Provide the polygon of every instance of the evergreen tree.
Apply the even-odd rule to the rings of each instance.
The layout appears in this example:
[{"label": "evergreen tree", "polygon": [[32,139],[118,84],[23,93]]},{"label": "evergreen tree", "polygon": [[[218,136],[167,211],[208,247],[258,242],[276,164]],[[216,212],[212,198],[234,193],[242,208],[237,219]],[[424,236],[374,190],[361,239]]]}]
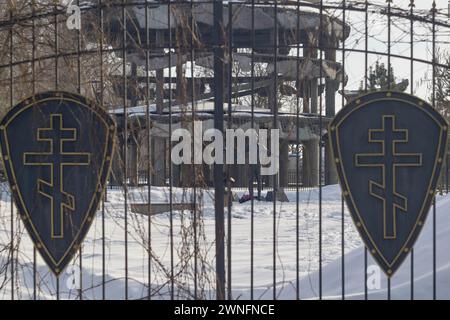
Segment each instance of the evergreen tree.
[{"label": "evergreen tree", "polygon": [[[377,61],[374,68],[371,66],[369,70],[368,81],[368,90],[369,92],[389,89],[395,91],[400,91],[402,92],[406,90],[409,84],[408,79],[404,79],[399,82],[397,82],[394,74],[394,70],[392,66],[390,66],[390,73],[387,69],[384,64]],[[365,92],[363,82],[361,82],[359,90],[361,92]]]}]

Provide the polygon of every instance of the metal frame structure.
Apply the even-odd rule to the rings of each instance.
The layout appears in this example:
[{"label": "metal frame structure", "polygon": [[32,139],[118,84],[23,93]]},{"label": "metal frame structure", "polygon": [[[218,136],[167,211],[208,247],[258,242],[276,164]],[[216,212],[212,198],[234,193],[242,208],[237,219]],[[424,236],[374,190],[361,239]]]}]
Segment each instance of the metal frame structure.
[{"label": "metal frame structure", "polygon": [[[386,59],[389,73],[393,58],[409,61],[410,94],[414,94],[418,63],[432,68],[431,93],[432,106],[436,106],[436,76],[439,69],[450,69],[448,65],[438,61],[438,28],[450,32],[450,23],[437,11],[434,1],[429,13],[417,12],[412,0],[409,10],[396,8],[391,0],[385,5],[345,0],[340,4],[317,1],[183,1],[138,1],[76,0],[82,12],[82,31],[65,31],[66,7],[55,5],[41,6],[32,1],[27,11],[19,12],[1,3],[0,33],[8,50],[0,58],[0,80],[3,85],[2,112],[14,106],[26,92],[30,95],[46,88],[69,90],[94,98],[114,115],[120,128],[116,172],[116,187],[123,188],[124,248],[124,299],[129,297],[128,252],[130,215],[129,195],[135,186],[134,171],[129,169],[131,163],[136,165],[136,131],[147,131],[139,137],[140,148],[146,148],[145,181],[149,212],[152,201],[152,187],[160,183],[154,173],[161,160],[149,159],[164,145],[150,133],[151,128],[163,123],[168,137],[180,126],[193,129],[193,120],[212,120],[214,127],[221,131],[245,120],[253,129],[260,122],[261,110],[257,103],[265,101],[267,126],[274,128],[288,124],[296,129],[289,138],[290,144],[316,150],[309,159],[300,159],[300,152],[296,153],[295,190],[297,194],[296,215],[296,299],[301,299],[299,259],[300,255],[299,232],[301,216],[299,193],[302,188],[300,162],[317,163],[317,167],[304,166],[303,171],[314,172],[310,187],[317,187],[319,194],[319,269],[318,299],[323,299],[322,187],[326,184],[337,182],[326,141],[326,125],[337,109],[337,89],[346,92],[349,54],[364,54],[364,92],[369,88],[369,59],[376,57]],[[212,185],[215,196],[215,299],[233,299],[232,220],[231,191],[231,182],[223,177],[230,175],[230,166],[214,164]],[[206,187],[196,166],[182,168],[190,178],[194,205],[191,211],[194,243],[193,299],[204,298],[198,285],[201,280],[198,260],[201,211],[198,192]],[[3,245],[9,248],[9,266],[0,269],[0,274],[10,286],[11,300],[20,296],[16,291],[18,226],[15,209],[11,206],[9,243]],[[169,194],[169,214],[170,264],[167,268],[168,288],[171,299],[176,299],[173,196],[175,168],[169,163],[166,186]],[[273,259],[272,298],[278,299],[277,284],[277,225],[280,221],[277,194],[280,190],[279,177],[275,175],[269,186],[273,193],[272,255]],[[387,51],[369,49],[369,16],[374,12],[387,20]],[[409,23],[409,53],[401,54],[392,52],[394,41],[392,37],[393,20]],[[415,32],[418,23],[430,30],[431,61],[415,56]],[[107,194],[99,209],[99,220],[102,226],[102,269],[101,282],[103,299],[107,298],[105,202]],[[152,217],[150,213],[147,219],[147,241],[144,245],[148,251],[147,291],[142,298],[150,299],[155,294],[152,290]],[[364,46],[350,47],[347,43],[352,30],[348,17],[352,14],[364,15],[364,30],[360,30]],[[250,217],[250,293],[253,300],[255,259],[254,240],[255,221],[254,202],[252,198]],[[341,217],[342,299],[346,299],[345,246],[345,205],[342,199]],[[436,202],[433,202],[433,298],[437,298],[436,265]],[[37,255],[35,248],[31,257],[33,277],[31,298],[39,299]],[[26,30],[29,54],[18,55],[17,48],[22,46],[15,31]],[[279,111],[280,100],[287,89],[292,89],[290,104],[292,111],[287,113]],[[78,256],[80,284],[76,297],[83,298],[83,253],[80,247]],[[314,139],[302,142],[299,127],[308,126],[316,135]],[[243,118],[233,105],[245,96],[249,105]],[[411,299],[414,299],[414,253],[411,249]],[[204,112],[197,107],[203,101],[213,101],[213,107]],[[199,76],[196,69],[188,66],[197,65],[209,70],[206,75]],[[55,298],[60,299],[60,282],[55,278]],[[273,68],[267,74],[258,75],[260,65]],[[253,194],[255,172],[251,169],[249,188]],[[448,193],[448,171],[446,169],[444,190]],[[365,271],[365,299],[369,298]],[[387,299],[391,298],[391,286],[389,278]],[[115,63],[116,71],[108,65],[112,58]],[[366,249],[364,263],[367,270],[368,258]],[[235,71],[238,64],[247,71]],[[36,71],[43,66],[47,68],[45,73]],[[67,36],[75,42],[68,45]],[[44,43],[53,37],[53,44]],[[88,69],[95,64],[95,73]],[[51,30],[50,36],[41,33]],[[341,104],[346,104],[343,94]]]}]

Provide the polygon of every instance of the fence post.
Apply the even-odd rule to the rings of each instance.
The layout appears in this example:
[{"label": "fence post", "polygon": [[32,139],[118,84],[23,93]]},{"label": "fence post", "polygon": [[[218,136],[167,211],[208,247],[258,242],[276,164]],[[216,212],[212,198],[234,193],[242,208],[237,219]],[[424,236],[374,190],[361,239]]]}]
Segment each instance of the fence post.
[{"label": "fence post", "polygon": [[[223,25],[223,4],[221,0],[216,0],[213,7],[214,21],[213,39],[214,53],[214,113],[214,128],[223,132],[223,97],[224,65],[224,48]],[[223,164],[215,163],[214,168],[215,208],[215,227],[216,249],[216,296],[218,300],[225,300],[225,261],[224,234],[225,230],[224,223],[224,191],[223,168]]]}]

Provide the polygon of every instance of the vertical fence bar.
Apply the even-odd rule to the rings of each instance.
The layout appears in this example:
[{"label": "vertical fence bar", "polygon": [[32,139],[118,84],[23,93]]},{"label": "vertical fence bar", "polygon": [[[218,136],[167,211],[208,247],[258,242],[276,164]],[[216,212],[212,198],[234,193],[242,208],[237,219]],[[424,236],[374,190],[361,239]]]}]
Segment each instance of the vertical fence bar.
[{"label": "vertical fence bar", "polygon": [[[432,102],[433,108],[436,108],[436,58],[437,60],[436,53],[436,2],[433,0],[431,12],[432,10]],[[433,200],[433,300],[436,300],[436,198],[434,193]]]},{"label": "vertical fence bar", "polygon": [[[100,104],[103,109],[104,106],[104,82],[103,49],[104,45],[103,41],[104,33],[103,5],[102,0],[99,0],[98,5],[99,15],[100,39],[100,46],[99,50],[100,56],[100,93]],[[103,198],[102,196],[101,211],[101,216],[102,250],[102,300],[106,300],[106,261],[105,257],[106,253],[105,246],[105,234],[106,230],[105,225],[105,201],[108,188],[105,188]]]},{"label": "vertical fence bar", "polygon": [[[214,128],[223,132],[223,121],[224,111],[223,107],[224,63],[223,34],[222,28],[223,26],[223,5],[222,1],[216,0],[213,4],[213,15],[214,19],[213,34],[214,72]],[[225,263],[224,240],[225,229],[224,224],[224,192],[223,169],[223,164],[214,163],[214,186],[215,190],[214,194],[215,218],[216,256],[216,296],[218,300],[225,300]]]},{"label": "vertical fence bar", "polygon": [[449,161],[448,152],[446,155],[445,173],[445,178],[446,194],[450,193],[449,192]]},{"label": "vertical fence bar", "polygon": [[[36,87],[35,83],[36,79],[35,71],[36,49],[36,40],[35,29],[36,25],[35,21],[36,17],[35,6],[35,1],[33,1],[32,4],[32,71],[31,69],[32,75],[32,95],[34,96],[36,92]],[[33,244],[33,300],[37,300],[37,287],[36,289],[37,281],[37,261],[36,263],[37,255],[37,251],[35,246]]]},{"label": "vertical fence bar", "polygon": [[[193,189],[192,193],[193,203],[193,221],[194,243],[194,299],[198,300],[198,253],[199,249],[198,244],[198,230],[197,203],[197,173],[194,158],[194,153],[192,153],[192,159]],[[195,51],[194,40],[196,27],[193,14],[194,4],[193,0],[190,0],[190,25],[191,29],[190,46],[191,80],[191,91],[192,125],[192,129],[193,135],[195,130],[196,110],[196,99],[195,95],[196,85],[194,79],[195,75],[194,71],[195,61]]]},{"label": "vertical fence bar", "polygon": [[[194,177],[193,181],[194,185],[193,192],[194,204],[194,208],[193,212],[194,216],[194,295],[195,299],[198,299],[198,254],[199,250],[198,241],[198,236],[197,197],[197,173],[195,165],[194,168]],[[195,114],[197,107],[195,93],[196,86],[194,86],[194,79],[195,53],[194,38],[196,30],[196,26],[193,13],[194,5],[193,1],[191,1],[191,64],[191,68],[192,94],[192,121],[194,122],[196,118]]]},{"label": "vertical fence bar", "polygon": [[[231,194],[229,174],[229,167],[226,163],[226,173],[227,195],[227,222],[228,226],[227,235],[227,272],[228,300],[232,300],[232,219],[231,198]],[[233,43],[232,45],[233,38],[233,34],[232,21],[233,17],[232,10],[232,4],[231,0],[228,4],[228,57],[229,55],[228,65],[228,128],[231,129],[232,123],[232,96],[233,92],[232,88],[233,64]]]},{"label": "vertical fence bar", "polygon": [[[341,262],[341,282],[342,280],[341,287],[341,292],[342,300],[345,300],[345,211],[345,205],[344,200],[345,194],[341,198],[341,257],[342,255]],[[345,104],[345,71],[345,57],[346,53],[345,48],[345,40],[346,42],[345,32],[342,32],[342,72],[343,76],[342,81],[342,106],[346,105]],[[343,0],[343,29],[345,29],[346,21],[346,0]]]},{"label": "vertical fence bar", "polygon": [[[81,40],[81,29],[80,29],[78,30],[77,31],[77,52],[76,50],[77,56],[77,93],[81,95]],[[80,244],[79,249],[79,289],[78,287],[79,295],[79,300],[83,300],[82,294],[83,290],[83,266],[82,253],[83,251],[82,244]],[[77,5],[79,8],[80,4],[80,1],[78,0],[77,1]]]},{"label": "vertical fence bar", "polygon": [[[414,93],[414,16],[413,18],[414,10],[414,0],[411,0],[409,5],[410,7],[410,76],[411,80],[410,89],[410,94],[413,95]],[[410,282],[410,299],[414,301],[414,248],[411,248],[410,255],[410,275],[411,273]]]},{"label": "vertical fence bar", "polygon": [[[198,299],[198,253],[199,249],[198,244],[198,230],[197,203],[197,175],[195,163],[194,158],[194,154],[192,154],[193,172],[193,216],[194,245],[194,299]],[[190,15],[191,27],[190,47],[191,77],[191,86],[192,130],[193,134],[195,129],[196,111],[196,102],[195,91],[196,87],[194,79],[195,75],[194,70],[195,62],[195,53],[194,40],[195,32],[196,28],[193,14],[194,4],[193,0],[190,0],[190,9],[191,17]]]},{"label": "vertical fence bar", "polygon": [[[387,55],[388,63],[388,90],[391,90],[391,80],[392,76],[391,69],[391,4],[393,0],[385,0],[388,4],[387,12],[388,24],[388,51]],[[389,301],[391,298],[391,278],[392,277],[388,276],[387,281],[387,297]]]},{"label": "vertical fence bar", "polygon": [[106,232],[105,223],[105,200],[107,189],[106,187],[105,190],[105,194],[102,198],[101,210],[102,232],[101,230],[102,236],[102,300],[106,300],[106,261],[105,257],[106,253],[105,246],[105,230]]},{"label": "vertical fence bar", "polygon": [[[299,205],[300,197],[299,191],[300,159],[300,151],[299,147],[300,143],[299,131],[300,125],[300,96],[297,91],[296,98],[296,147],[295,152],[296,150],[296,299],[300,301],[300,267],[299,263],[300,257],[300,245],[299,241],[300,219]],[[296,49],[297,50],[296,57],[297,61],[296,62],[296,87],[298,92],[300,90],[300,86],[301,80],[299,79],[300,69],[300,38],[301,40],[300,31],[300,0],[297,0],[297,9],[296,42],[297,40]]]},{"label": "vertical fence bar", "polygon": [[148,241],[147,245],[148,257],[148,269],[147,271],[148,275],[147,279],[148,283],[147,299],[150,300],[152,292],[151,278],[152,272],[151,273],[152,261],[152,247],[151,243],[152,235],[151,226],[152,220],[150,212],[151,212],[151,192],[152,180],[150,154],[152,148],[150,132],[151,125],[150,120],[150,89],[149,66],[149,59],[150,39],[148,17],[149,12],[148,9],[148,0],[145,0],[145,44],[146,48],[145,53],[145,68],[146,90],[146,127],[147,160],[147,195],[148,199],[147,204],[147,212],[149,212],[147,220],[147,225],[148,231],[147,235]]},{"label": "vertical fence bar", "polygon": [[[365,29],[364,40],[365,44],[364,57],[364,66],[365,64],[364,73],[364,92],[367,93],[368,91],[368,67],[369,69],[368,62],[368,36],[369,32],[368,27],[369,22],[368,17],[369,8],[369,4],[368,0],[366,0],[365,3]],[[368,276],[367,278],[368,258],[368,250],[366,246],[364,244],[364,299],[368,301],[368,289],[367,284]]]},{"label": "vertical fence bar", "polygon": [[123,27],[122,42],[122,56],[123,60],[122,67],[122,76],[123,98],[123,110],[124,114],[123,123],[123,163],[124,169],[123,176],[124,204],[124,236],[125,246],[124,251],[125,283],[125,289],[124,287],[125,300],[128,300],[128,149],[128,123],[127,88],[127,48],[127,27],[126,4],[126,0],[122,0],[122,23]]},{"label": "vertical fence bar", "polygon": [[[170,294],[171,300],[174,300],[174,242],[173,219],[173,173],[172,162],[170,158],[169,160],[169,202],[169,208],[170,212],[169,215],[170,223],[169,221],[170,228],[169,232],[170,242]],[[172,22],[171,20],[172,2],[173,1],[169,0],[167,8],[168,8],[168,15],[169,43],[169,49],[168,53],[169,61],[169,123],[169,139],[168,143],[171,147],[171,141],[173,127],[172,118],[172,30],[171,26]]]},{"label": "vertical fence bar", "polygon": [[[278,103],[277,99],[278,77],[278,70],[277,66],[278,62],[278,9],[278,3],[279,2],[275,1],[274,6],[274,29],[273,33],[274,57],[274,69],[273,100],[273,129],[278,129]],[[276,229],[277,231],[276,204],[278,189],[278,174],[274,174],[273,179],[273,300],[276,300],[277,296],[276,279],[277,279],[276,274],[277,240]]]},{"label": "vertical fence bar", "polygon": [[[55,70],[54,68],[55,76],[55,90],[59,90],[59,71],[58,73],[59,65],[59,48],[58,29],[59,31],[58,24],[58,9],[56,3],[54,6],[54,21],[55,33],[54,37],[55,45]],[[59,277],[56,277],[56,299],[59,300],[60,298],[60,286]]]},{"label": "vertical fence bar", "polygon": [[[254,62],[255,40],[255,0],[252,0],[251,5],[251,24],[252,28],[251,43],[251,128],[254,129],[254,93],[255,87],[254,78],[255,74],[254,69]],[[254,298],[254,234],[254,208],[253,185],[253,169],[252,172],[251,188],[252,192],[251,202],[250,233],[250,295],[250,299],[253,300]],[[259,176],[258,179],[258,200],[260,200],[260,194]],[[258,145],[257,151],[259,151],[259,147]],[[256,165],[259,166],[259,161]],[[259,156],[256,157],[259,159]]]},{"label": "vertical fence bar", "polygon": [[[15,299],[14,289],[15,275],[14,271],[15,267],[14,260],[14,207],[13,194],[11,189],[10,194],[10,252],[11,280],[11,300]],[[9,84],[10,88],[10,108],[12,108],[14,104],[14,100],[13,96],[14,92],[13,86],[14,84],[13,61],[13,28],[14,26],[11,22],[9,38],[10,37],[9,47],[10,47],[9,53],[10,55],[9,59],[10,67],[9,65],[10,76],[10,80]],[[12,8],[10,8],[10,20],[12,23],[13,15]]]},{"label": "vertical fence bar", "polygon": [[37,300],[37,251],[34,245],[33,247],[33,300]]},{"label": "vertical fence bar", "polygon": [[[322,131],[323,127],[322,110],[322,95],[319,89],[319,157],[318,155],[319,161],[319,202],[319,299],[322,300],[323,294],[323,267],[322,254],[323,256],[322,247],[322,148],[323,142]],[[319,46],[319,61],[320,65],[319,70],[319,88],[321,88],[322,87],[323,65],[323,52],[321,44],[321,40],[323,35],[323,8],[324,10],[323,0],[320,0],[320,20],[318,40],[317,42]]]},{"label": "vertical fence bar", "polygon": [[433,203],[433,300],[436,300],[436,284],[437,286],[436,279],[436,198],[434,194]]}]

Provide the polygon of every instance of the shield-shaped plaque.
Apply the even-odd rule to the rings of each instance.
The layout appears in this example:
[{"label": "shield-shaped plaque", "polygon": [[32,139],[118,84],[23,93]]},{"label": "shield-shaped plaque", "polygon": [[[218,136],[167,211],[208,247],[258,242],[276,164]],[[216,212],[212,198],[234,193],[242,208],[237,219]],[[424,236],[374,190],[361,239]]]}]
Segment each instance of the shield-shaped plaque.
[{"label": "shield-shaped plaque", "polygon": [[447,141],[447,122],[431,105],[416,97],[402,93],[385,91],[367,94],[352,101],[339,112],[329,125],[330,141],[343,194],[355,224],[369,251],[387,275],[391,277],[399,267],[413,246],[423,226],[434,197],[441,167],[444,160]]},{"label": "shield-shaped plaque", "polygon": [[64,92],[46,92],[29,98],[12,108],[0,122],[0,138],[3,164],[19,214],[37,249],[55,275],[59,275],[73,257],[87,233],[92,222],[106,184],[112,158],[115,134],[115,124],[111,117],[99,106],[78,95]]}]

